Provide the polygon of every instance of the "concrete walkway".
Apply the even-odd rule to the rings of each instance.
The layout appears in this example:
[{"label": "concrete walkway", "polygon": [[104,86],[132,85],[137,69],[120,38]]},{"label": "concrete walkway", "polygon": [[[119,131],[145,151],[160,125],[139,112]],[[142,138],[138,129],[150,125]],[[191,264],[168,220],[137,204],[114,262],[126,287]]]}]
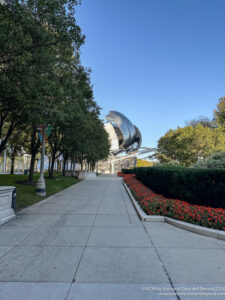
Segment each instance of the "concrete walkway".
[{"label": "concrete walkway", "polygon": [[[165,223],[156,223],[142,224],[139,220],[133,207],[121,183],[121,178],[110,176],[100,176],[95,179],[83,181],[59,193],[20,212],[15,220],[0,227],[0,300],[7,300],[97,300],[194,299],[225,299],[225,241],[217,240],[182,230]],[[187,297],[178,293],[223,293],[223,296]],[[177,288],[177,295],[172,295]],[[221,289],[215,290],[215,286]],[[160,297],[160,293],[166,294]]]}]

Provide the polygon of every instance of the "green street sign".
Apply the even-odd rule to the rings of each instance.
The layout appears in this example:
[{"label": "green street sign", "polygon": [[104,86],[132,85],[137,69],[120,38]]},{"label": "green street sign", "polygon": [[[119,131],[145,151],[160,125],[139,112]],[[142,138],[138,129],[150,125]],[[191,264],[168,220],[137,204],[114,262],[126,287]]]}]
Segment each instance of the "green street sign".
[{"label": "green street sign", "polygon": [[53,127],[52,125],[48,125],[50,126],[46,127],[46,132],[47,138],[49,136]]}]

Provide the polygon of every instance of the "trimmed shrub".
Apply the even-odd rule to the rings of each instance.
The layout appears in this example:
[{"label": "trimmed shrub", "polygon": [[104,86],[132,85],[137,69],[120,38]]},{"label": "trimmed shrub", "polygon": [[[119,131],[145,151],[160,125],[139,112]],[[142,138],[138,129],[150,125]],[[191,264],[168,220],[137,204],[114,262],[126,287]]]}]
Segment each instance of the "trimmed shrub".
[{"label": "trimmed shrub", "polygon": [[178,168],[152,167],[150,168],[135,168],[136,178],[155,192],[161,194],[166,197],[183,200],[191,204],[208,206],[217,208],[218,207],[225,208],[225,170],[217,169],[205,169],[183,168]]},{"label": "trimmed shrub", "polygon": [[151,189],[144,185],[134,177],[136,175],[128,174],[123,174],[124,180],[130,189],[132,193],[144,211],[149,215],[160,215],[165,216],[176,219],[181,221],[188,222],[193,224],[220,230],[225,230],[225,209],[219,208],[214,208],[189,204],[185,201],[174,199],[168,199],[159,194],[154,193]]},{"label": "trimmed shrub", "polygon": [[122,169],[122,173],[125,174],[134,174],[134,169],[133,168],[131,169]]},{"label": "trimmed shrub", "polygon": [[156,164],[155,167],[159,167],[170,168],[183,168],[185,167],[177,163],[167,162],[169,163],[164,163]]}]

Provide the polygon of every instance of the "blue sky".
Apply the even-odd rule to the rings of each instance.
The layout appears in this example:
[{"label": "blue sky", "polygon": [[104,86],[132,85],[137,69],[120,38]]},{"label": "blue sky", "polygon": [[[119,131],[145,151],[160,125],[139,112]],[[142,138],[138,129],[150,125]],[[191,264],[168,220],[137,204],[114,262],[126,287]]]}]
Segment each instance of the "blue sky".
[{"label": "blue sky", "polygon": [[185,122],[201,115],[212,117],[219,98],[225,95],[225,0],[94,0],[83,0],[76,13],[77,22],[86,36],[86,43],[81,49],[81,60],[83,65],[92,69],[91,79],[94,87],[94,93],[95,99],[102,109],[102,118],[111,110],[119,111],[127,116],[134,124],[138,126],[142,134],[144,146],[155,147],[159,138],[165,134],[170,128],[174,129],[178,126],[185,126]]}]

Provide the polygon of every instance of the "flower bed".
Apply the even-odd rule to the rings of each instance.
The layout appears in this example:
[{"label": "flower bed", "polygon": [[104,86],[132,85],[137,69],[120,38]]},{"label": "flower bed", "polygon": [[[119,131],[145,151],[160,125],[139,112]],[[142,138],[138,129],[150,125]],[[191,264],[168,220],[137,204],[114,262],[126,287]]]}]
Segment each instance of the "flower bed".
[{"label": "flower bed", "polygon": [[219,208],[213,208],[204,206],[192,205],[184,201],[176,199],[168,199],[161,195],[155,193],[136,179],[134,174],[121,174],[121,173],[117,175],[123,176],[124,180],[130,189],[132,193],[147,215],[160,215],[170,217],[182,221],[214,229],[225,230],[225,209]]},{"label": "flower bed", "polygon": [[117,172],[117,176],[123,177],[125,175],[121,172]]}]

